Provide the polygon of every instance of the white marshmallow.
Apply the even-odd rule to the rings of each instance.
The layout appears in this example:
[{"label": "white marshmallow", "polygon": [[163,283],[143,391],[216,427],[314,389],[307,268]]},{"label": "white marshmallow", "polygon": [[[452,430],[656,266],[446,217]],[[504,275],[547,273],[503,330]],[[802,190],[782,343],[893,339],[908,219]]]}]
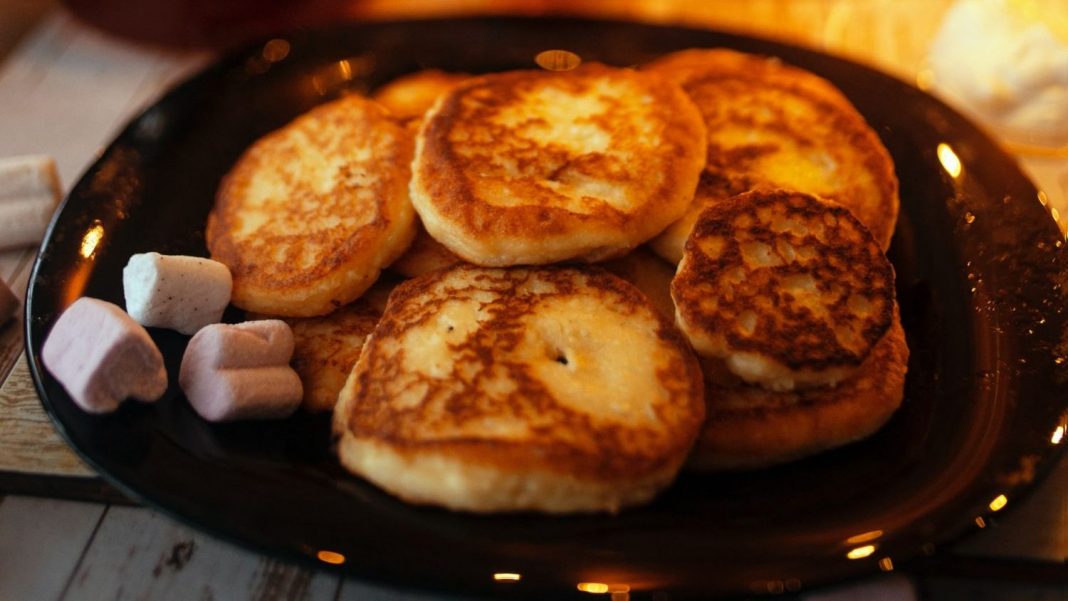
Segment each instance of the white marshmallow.
[{"label": "white marshmallow", "polygon": [[230,299],[232,288],[232,278],[227,266],[212,260],[199,257],[167,255],[152,252],[132,255],[123,271],[124,292],[127,312],[139,323],[145,326],[169,328],[188,335],[194,334],[204,326],[219,322]]},{"label": "white marshmallow", "polygon": [[34,245],[40,242],[62,195],[55,163],[50,156],[24,156],[0,160],[0,249]]}]

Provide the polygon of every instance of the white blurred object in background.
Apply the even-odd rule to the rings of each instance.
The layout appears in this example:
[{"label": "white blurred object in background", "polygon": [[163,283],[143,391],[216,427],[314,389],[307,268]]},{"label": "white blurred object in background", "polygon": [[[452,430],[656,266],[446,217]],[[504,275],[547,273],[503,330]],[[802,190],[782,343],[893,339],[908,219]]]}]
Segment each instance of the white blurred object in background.
[{"label": "white blurred object in background", "polygon": [[1068,147],[1068,3],[1064,0],[960,0],[948,10],[930,47],[928,62],[932,88],[949,102],[990,127],[1001,137],[1010,143],[1045,147]]}]

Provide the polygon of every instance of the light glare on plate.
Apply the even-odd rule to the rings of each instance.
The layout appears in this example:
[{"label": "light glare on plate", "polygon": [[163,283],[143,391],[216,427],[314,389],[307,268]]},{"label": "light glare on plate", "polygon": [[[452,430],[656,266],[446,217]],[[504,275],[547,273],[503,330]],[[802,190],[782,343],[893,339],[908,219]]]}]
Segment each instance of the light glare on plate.
[{"label": "light glare on plate", "polygon": [[608,585],[604,583],[587,582],[583,582],[577,584],[577,589],[583,592],[595,594],[603,594],[609,591]]},{"label": "light glare on plate", "polygon": [[1055,445],[1060,443],[1063,439],[1065,432],[1065,426],[1058,426],[1055,430],[1051,438],[1051,444]]},{"label": "light glare on plate", "polygon": [[847,558],[852,559],[860,559],[865,558],[873,554],[876,549],[876,545],[863,545],[865,546],[858,547],[851,550],[847,553]]},{"label": "light glare on plate", "polygon": [[87,231],[84,235],[81,243],[80,252],[83,257],[88,259],[92,256],[103,237],[104,233],[104,229],[102,225],[97,223]]},{"label": "light glare on plate", "polygon": [[316,557],[321,561],[334,565],[339,565],[344,563],[346,559],[344,555],[333,551],[325,550],[319,550]]},{"label": "light glare on plate", "polygon": [[495,573],[493,577],[495,581],[517,581],[521,580],[521,575],[517,573]]},{"label": "light glare on plate", "polygon": [[998,496],[990,502],[989,506],[992,511],[999,511],[1007,505],[1007,497],[1003,494]]},{"label": "light glare on plate", "polygon": [[884,530],[875,530],[852,536],[846,540],[846,544],[858,544],[872,541],[878,539],[884,534]]},{"label": "light glare on plate", "polygon": [[955,179],[960,176],[962,169],[961,162],[959,158],[952,148],[947,143],[939,143],[937,147],[937,155],[940,162],[943,167],[948,174]]}]

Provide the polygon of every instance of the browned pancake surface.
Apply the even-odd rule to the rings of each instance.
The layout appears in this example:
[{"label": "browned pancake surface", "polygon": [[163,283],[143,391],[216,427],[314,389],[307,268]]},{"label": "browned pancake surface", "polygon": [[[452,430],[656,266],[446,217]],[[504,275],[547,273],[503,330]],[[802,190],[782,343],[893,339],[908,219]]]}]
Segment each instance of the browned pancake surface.
[{"label": "browned pancake surface", "polygon": [[413,169],[412,200],[429,233],[456,254],[473,263],[490,266],[549,263],[569,259],[593,261],[619,255],[651,237],[680,216],[691,201],[703,160],[705,144],[700,114],[679,87],[654,75],[590,64],[568,72],[520,71],[492,74],[467,80],[450,91],[427,116],[419,137]]},{"label": "browned pancake surface", "polygon": [[227,265],[234,278],[233,303],[244,309],[273,315],[308,316],[324,315],[360,296],[376,279],[380,270],[401,254],[413,238],[413,214],[407,194],[412,143],[409,133],[394,121],[381,106],[357,96],[349,96],[316,108],[253,144],[223,180],[207,224],[206,241],[213,258]]},{"label": "browned pancake surface", "polygon": [[882,427],[902,403],[909,352],[900,322],[896,316],[892,326],[855,374],[835,387],[823,387],[791,392],[772,392],[760,387],[741,384],[722,386],[709,382],[706,391],[708,418],[688,464],[691,468],[701,470],[756,468],[782,463],[864,438]]},{"label": "browned pancake surface", "polygon": [[[890,325],[894,303],[894,270],[868,231],[847,209],[800,193],[777,191],[746,193],[706,208],[697,220],[671,288],[680,325],[700,354],[725,359],[733,372],[751,382],[756,380],[771,388],[786,389],[835,382],[860,365]],[[786,370],[795,382],[782,385],[768,381],[759,373],[740,371],[739,364],[746,357],[754,357]],[[777,372],[766,375],[770,380],[782,377]]]},{"label": "browned pancake surface", "polygon": [[[493,478],[537,481],[546,490],[579,488],[575,495],[613,498],[599,509],[613,509],[646,498],[669,482],[687,454],[703,418],[702,380],[696,361],[681,336],[633,286],[601,270],[557,267],[503,270],[462,266],[410,280],[396,288],[346,387],[334,424],[340,435],[388,449],[390,456],[407,461],[431,460],[447,465],[434,472],[466,474],[470,468],[489,469]],[[482,503],[454,490],[431,487],[438,503],[467,509]],[[400,477],[363,465],[364,473],[404,497],[410,489]],[[508,499],[495,509],[545,508],[538,499]]]},{"label": "browned pancake surface", "polygon": [[884,250],[889,246],[898,214],[898,186],[892,160],[876,134],[844,96],[829,82],[811,73],[769,58],[726,50],[690,50],[669,55],[646,67],[678,82],[701,110],[708,132],[707,160],[691,211],[654,243],[658,253],[676,262],[689,229],[700,207],[757,188],[784,188],[810,193],[839,202],[851,210],[872,232]]}]

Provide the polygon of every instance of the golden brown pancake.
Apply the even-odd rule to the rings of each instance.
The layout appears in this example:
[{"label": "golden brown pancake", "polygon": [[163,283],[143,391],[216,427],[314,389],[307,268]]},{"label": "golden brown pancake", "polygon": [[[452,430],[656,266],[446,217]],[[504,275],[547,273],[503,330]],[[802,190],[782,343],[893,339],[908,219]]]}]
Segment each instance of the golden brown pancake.
[{"label": "golden brown pancake", "polygon": [[[373,98],[392,112],[395,116],[408,124],[414,135],[424,115],[437,99],[457,84],[471,76],[464,74],[450,73],[434,69],[420,71],[397,78],[377,90]],[[462,262],[462,260],[426,233],[421,223],[417,221],[415,239],[405,253],[390,266],[392,270],[408,277],[413,277]]]},{"label": "golden brown pancake", "polygon": [[874,348],[857,372],[834,387],[823,387],[790,392],[772,392],[761,387],[742,384],[724,386],[710,382],[706,383],[708,418],[686,468],[699,470],[750,469],[783,463],[858,440],[871,435],[886,423],[902,402],[909,353],[901,325],[895,311],[892,326]]},{"label": "golden brown pancake", "polygon": [[707,207],[700,215],[686,244],[685,252],[671,285],[678,324],[700,355],[723,360],[730,371],[745,380],[775,391],[833,384],[848,377],[862,362],[890,326],[895,294],[893,268],[865,226],[845,208],[802,193],[783,191],[759,191],[743,194]]},{"label": "golden brown pancake", "polygon": [[693,204],[686,215],[651,243],[660,255],[676,263],[680,259],[686,236],[702,206],[757,188],[779,188],[796,190],[828,198],[846,206],[869,228],[884,250],[889,246],[898,215],[898,185],[892,161],[878,137],[847,99],[829,82],[809,72],[784,64],[776,59],[721,49],[713,50],[689,50],[671,54],[645,67],[678,82],[701,110],[708,133],[707,160]]},{"label": "golden brown pancake", "polygon": [[418,121],[440,96],[457,84],[470,76],[465,74],[451,73],[434,69],[427,69],[405,75],[391,81],[375,91],[372,98],[391,111],[394,116],[403,121]]},{"label": "golden brown pancake", "polygon": [[640,247],[621,257],[604,262],[599,265],[632,284],[642,291],[662,315],[670,321],[674,321],[675,309],[670,293],[670,285],[676,271],[675,266],[662,259],[645,247]]},{"label": "golden brown pancake", "polygon": [[422,224],[418,223],[415,238],[404,254],[390,265],[391,270],[407,277],[416,277],[427,273],[456,265],[465,262],[428,234]]},{"label": "golden brown pancake", "polygon": [[678,86],[654,74],[590,64],[568,72],[515,71],[472,78],[456,86],[428,112],[418,137],[411,184],[412,201],[430,235],[468,262],[488,266],[549,263],[566,260],[596,261],[625,254],[683,215],[692,198],[704,160],[705,145],[701,115]]},{"label": "golden brown pancake", "polygon": [[303,408],[315,412],[332,410],[337,402],[338,395],[357,360],[364,342],[376,325],[381,313],[360,299],[326,316],[310,318],[284,318],[293,331],[295,343],[292,366],[300,377],[304,389]]},{"label": "golden brown pancake", "polygon": [[206,239],[212,258],[227,265],[234,277],[232,304],[249,311],[284,316],[314,316],[327,314],[360,296],[375,281],[381,269],[402,254],[414,235],[414,215],[407,194],[412,143],[410,134],[376,103],[354,95],[322,105],[251,145],[223,180],[207,224]]},{"label": "golden brown pancake", "polygon": [[478,512],[534,510],[552,513],[610,511],[645,502],[672,481],[688,453],[704,416],[703,384],[697,361],[681,336],[632,285],[600,269],[559,267],[502,270],[465,265],[415,278],[398,286],[341,394],[333,421],[342,465],[407,501]]}]

